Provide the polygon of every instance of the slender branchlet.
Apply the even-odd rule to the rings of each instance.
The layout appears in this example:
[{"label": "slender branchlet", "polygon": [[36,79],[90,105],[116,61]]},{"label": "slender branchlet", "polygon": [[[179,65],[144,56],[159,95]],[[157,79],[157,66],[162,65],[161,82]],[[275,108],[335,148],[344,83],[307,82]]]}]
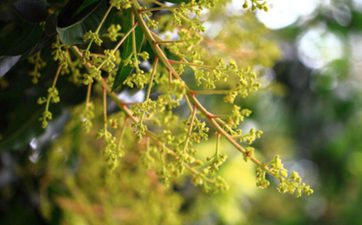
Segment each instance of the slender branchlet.
[{"label": "slender branchlet", "polygon": [[53,83],[52,87],[49,88],[47,97],[40,97],[37,102],[39,104],[46,104],[45,109],[45,110],[43,113],[41,118],[38,119],[41,121],[41,126],[44,128],[46,128],[48,124],[48,120],[51,120],[52,118],[52,114],[49,110],[50,102],[54,103],[58,103],[60,101],[58,89],[56,87],[56,83],[58,79],[62,66],[59,66],[56,73]]}]

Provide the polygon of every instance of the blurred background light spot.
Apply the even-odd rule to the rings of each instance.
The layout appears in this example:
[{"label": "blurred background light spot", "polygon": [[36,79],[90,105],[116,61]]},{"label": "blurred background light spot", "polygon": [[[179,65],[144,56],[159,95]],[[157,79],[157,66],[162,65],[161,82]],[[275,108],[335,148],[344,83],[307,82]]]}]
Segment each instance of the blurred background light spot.
[{"label": "blurred background light spot", "polygon": [[339,3],[336,7],[332,7],[332,11],[333,17],[337,22],[339,24],[342,26],[348,26],[350,23],[352,19],[352,15],[350,10],[348,6],[344,3]]},{"label": "blurred background light spot", "polygon": [[243,13],[244,11],[244,10],[242,6],[244,3],[244,1],[238,0],[233,0],[226,5],[226,9],[228,13],[228,14],[235,15],[239,15]]},{"label": "blurred background light spot", "polygon": [[206,36],[211,39],[213,39],[217,37],[217,36],[223,28],[223,23],[219,22],[220,21],[217,21],[213,22],[207,22],[203,23],[203,27],[204,26],[206,30],[204,34]]},{"label": "blurred background light spot", "polygon": [[[316,8],[320,5],[318,0],[308,0],[298,1],[297,5],[295,1],[289,0],[269,0],[268,5],[270,8],[269,12],[259,11],[257,13],[257,18],[267,27],[271,29],[280,29],[288,26],[292,24],[297,21],[300,17],[309,15],[309,14],[313,13]],[[242,5],[239,0],[235,0],[232,2],[239,2],[240,5]]]},{"label": "blurred background light spot", "polygon": [[325,198],[320,196],[316,197],[315,195],[307,200],[308,201],[305,209],[309,216],[315,220],[316,220],[324,215],[327,209],[327,202]]},{"label": "blurred background light spot", "polygon": [[175,29],[171,32],[172,31],[167,31],[162,34],[160,34],[160,37],[165,40],[178,40],[179,38],[178,32],[180,32],[176,29]]},{"label": "blurred background light spot", "polygon": [[362,0],[353,0],[352,3],[353,1],[353,6],[357,9],[362,10]]},{"label": "blurred background light spot", "polygon": [[259,80],[257,81],[261,83],[261,88],[265,88],[269,86],[275,79],[276,78],[276,74],[274,70],[272,69],[266,68],[262,66],[258,65],[257,65],[253,67],[253,70],[256,74],[260,74],[257,79]]},{"label": "blurred background light spot", "polygon": [[351,75],[360,82],[362,81],[362,76],[361,72],[362,68],[362,36],[361,34],[356,32],[352,32],[349,36],[349,46],[351,50],[351,57],[350,61],[351,65]]},{"label": "blurred background light spot", "polygon": [[56,140],[59,135],[57,132],[55,135],[54,133],[51,137],[52,142],[53,141]]},{"label": "blurred background light spot", "polygon": [[334,60],[339,59],[343,56],[343,44],[339,37],[331,32],[326,31],[323,27],[319,26],[309,29],[308,31],[301,35],[298,45],[298,56],[304,65],[310,68],[320,68],[326,65]]},{"label": "blurred background light spot", "polygon": [[30,146],[33,150],[37,149],[38,145],[38,143],[37,139],[33,138],[29,144]]},{"label": "blurred background light spot", "polygon": [[360,88],[360,86],[357,82],[349,80],[344,80],[346,81],[341,81],[334,92],[335,95],[339,100],[346,101],[350,100],[355,94],[355,90],[359,88]]},{"label": "blurred background light spot", "polygon": [[40,154],[40,150],[37,150],[33,151],[33,153],[29,156],[29,160],[34,163],[40,162],[39,161],[41,157]]},{"label": "blurred background light spot", "polygon": [[5,152],[4,152],[0,155],[1,163],[5,166],[3,167],[7,167],[10,166],[13,162],[13,161],[9,153]]},{"label": "blurred background light spot", "polygon": [[243,123],[240,126],[243,132],[243,134],[244,134],[248,133],[253,127],[255,130],[259,130],[258,129],[257,125],[255,121],[251,119],[245,119]]},{"label": "blurred background light spot", "polygon": [[9,184],[13,179],[14,181],[14,176],[10,170],[3,170],[1,171],[0,172],[0,187],[5,187],[3,186],[9,185]]},{"label": "blurred background light spot", "polygon": [[122,101],[126,103],[133,102],[135,102],[140,103],[144,101],[145,97],[145,92],[142,90],[140,90],[133,94],[132,94],[128,91],[122,91],[118,96],[118,98]]},{"label": "blurred background light spot", "polygon": [[313,186],[318,180],[319,174],[318,176],[319,170],[317,166],[313,161],[305,159],[300,159],[302,160],[295,161],[285,162],[286,169],[287,167],[290,175],[292,171],[298,172],[301,177],[303,177],[303,182],[309,184],[307,185]]}]

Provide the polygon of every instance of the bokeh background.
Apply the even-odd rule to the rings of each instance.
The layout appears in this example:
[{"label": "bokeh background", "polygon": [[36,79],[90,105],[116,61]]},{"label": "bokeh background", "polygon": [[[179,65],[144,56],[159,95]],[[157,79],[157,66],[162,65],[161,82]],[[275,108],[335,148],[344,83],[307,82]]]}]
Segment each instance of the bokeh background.
[{"label": "bokeh background", "polygon": [[[99,147],[80,135],[76,125],[69,125],[72,112],[63,105],[59,105],[57,118],[43,134],[38,128],[33,128],[23,136],[0,140],[4,146],[0,152],[0,224],[114,224],[111,219],[100,220],[126,214],[116,224],[281,224],[362,224],[362,97],[361,93],[362,67],[362,0],[356,0],[269,0],[270,11],[250,15],[242,9],[243,0],[233,0],[224,11],[231,17],[243,14],[253,22],[239,26],[254,24],[248,31],[257,31],[267,41],[262,48],[268,49],[254,57],[240,53],[234,53],[242,63],[246,61],[258,72],[262,86],[261,90],[246,99],[238,99],[238,104],[253,110],[253,115],[243,123],[243,129],[247,130],[251,127],[264,130],[263,136],[255,142],[258,157],[266,161],[278,154],[283,160],[285,167],[298,173],[315,191],[312,196],[296,199],[292,196],[279,194],[276,188],[277,182],[270,176],[271,186],[265,190],[258,189],[255,184],[254,166],[244,162],[241,155],[226,142],[221,143],[228,155],[228,160],[219,172],[230,183],[230,191],[224,194],[205,195],[187,179],[179,183],[173,188],[176,194],[145,193],[148,187],[134,191],[129,186],[147,186],[151,181],[143,181],[146,173],[137,167],[132,176],[126,178],[114,174],[105,184],[97,181],[97,177],[102,176],[97,163],[98,155],[89,153]],[[31,115],[34,102],[24,100],[24,96],[11,91],[11,87],[27,86],[31,83],[14,84],[18,76],[27,76],[27,66],[11,72],[1,80],[0,107],[1,117],[1,133],[11,128],[7,110],[16,108],[11,115],[16,118],[26,111]],[[228,33],[223,33],[226,22],[205,13],[206,37],[210,40],[228,41]],[[69,105],[79,104],[83,99],[72,98],[72,92],[66,92],[64,98],[69,100]],[[131,210],[112,208],[118,201],[126,202]],[[127,216],[145,214],[139,221],[127,222]],[[151,215],[166,215],[172,215],[173,219],[155,220]],[[213,148],[214,143],[199,145],[199,149]],[[219,103],[216,97],[215,101],[206,103],[210,107],[216,107]],[[29,100],[39,88],[26,93]],[[112,192],[107,186],[123,186]],[[81,182],[74,183],[74,176]],[[26,124],[27,130],[33,122]],[[175,202],[180,204],[172,208]],[[93,201],[102,203],[94,205]],[[21,107],[15,107],[21,102]],[[153,209],[146,215],[148,209]],[[25,122],[20,118],[19,123]]]}]

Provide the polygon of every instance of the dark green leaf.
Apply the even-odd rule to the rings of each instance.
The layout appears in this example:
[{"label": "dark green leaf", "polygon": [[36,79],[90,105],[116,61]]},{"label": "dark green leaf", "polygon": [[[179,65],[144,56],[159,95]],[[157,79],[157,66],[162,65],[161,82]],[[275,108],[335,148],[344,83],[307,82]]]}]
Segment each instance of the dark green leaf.
[{"label": "dark green leaf", "polygon": [[[122,58],[122,62],[120,63],[119,67],[112,89],[112,91],[114,91],[122,85],[122,84],[131,73],[133,69],[134,68],[129,65],[124,65],[123,60],[128,58],[132,53],[133,49],[133,45],[132,34],[130,34],[126,39],[123,46]],[[135,29],[136,43],[136,50],[139,52],[142,46],[143,41],[144,39],[144,35],[140,27],[138,25]],[[126,22],[125,31],[131,30],[132,26],[131,11],[127,9],[125,17],[127,18]]]},{"label": "dark green leaf", "polygon": [[[28,104],[24,104],[19,106],[16,110],[14,110],[10,118],[9,117],[10,126],[4,136],[4,139],[0,143],[0,150],[7,150],[16,149],[25,145],[29,143],[31,139],[45,131],[39,126],[39,119],[44,109],[38,105],[33,102],[29,102]],[[26,114],[23,113],[26,112]]]},{"label": "dark green leaf", "polygon": [[44,29],[45,30],[45,34],[49,37],[50,37],[57,34],[56,28],[57,26],[57,19],[55,14],[50,15],[46,21]]},{"label": "dark green leaf", "polygon": [[98,1],[99,0],[85,0],[83,4],[79,9],[80,10],[82,10],[89,5],[94,3]]},{"label": "dark green leaf", "polygon": [[[26,68],[27,62],[25,61],[19,62],[19,66],[15,67],[11,77],[12,77],[14,82],[13,87],[4,91],[0,92],[0,103],[1,101],[0,114],[2,116],[0,120],[1,133],[3,137],[0,141],[0,151],[7,151],[19,149],[29,144],[32,139],[38,137],[46,131],[48,132],[49,129],[42,129],[39,119],[45,108],[45,105],[38,105],[37,102],[38,97],[47,95],[47,89],[49,80],[45,78],[49,78],[53,79],[59,64],[51,60],[47,64],[43,70],[42,77],[46,79],[40,79],[38,85],[37,83],[38,88],[34,89],[34,85],[31,83],[26,70],[24,71],[24,67]],[[68,79],[59,79],[57,82],[57,88],[61,97],[61,102],[57,104],[50,104],[50,110],[52,113],[53,119],[48,122],[55,125],[50,130],[52,134],[53,128],[57,129],[65,125],[64,121],[59,125],[57,118],[65,113],[65,109],[69,106],[79,105],[84,99],[83,97],[86,93],[86,88],[82,88],[80,89],[74,85],[69,85]],[[46,49],[47,53],[43,55],[49,55],[51,49]],[[21,64],[23,68],[18,68]]]},{"label": "dark green leaf", "polygon": [[83,4],[84,0],[71,0],[73,1],[68,1],[67,5],[65,7],[60,13],[58,17],[58,26],[61,27],[66,27],[69,23],[72,18],[82,4]]},{"label": "dark green leaf", "polygon": [[14,3],[18,1],[19,0],[0,0],[0,11],[2,11],[10,8]]},{"label": "dark green leaf", "polygon": [[[84,9],[79,13],[70,21],[70,25],[66,27],[58,27],[56,28],[60,38],[61,42],[68,45],[72,45],[83,44],[85,43],[82,38],[85,33],[89,31],[95,31],[102,20],[103,16],[107,13],[108,7],[106,1],[100,1],[90,5]],[[111,24],[113,19],[113,14],[111,11],[107,18],[103,24],[98,34],[101,35],[106,32],[106,31]]]},{"label": "dark green leaf", "polygon": [[42,39],[41,39],[35,47],[30,51],[26,52],[27,53],[22,55],[22,59],[26,58],[36,53],[49,44],[55,39],[55,36],[50,37],[43,35]]},{"label": "dark green leaf", "polygon": [[23,29],[19,28],[19,27],[12,32],[8,35],[2,38],[0,38],[0,56],[6,55],[13,56],[20,55],[32,49],[36,46],[40,39],[43,31],[41,25],[35,24],[33,25],[24,23],[23,25]]},{"label": "dark green leaf", "polygon": [[48,16],[48,12],[46,7],[45,2],[36,0],[18,0],[12,7],[13,10],[24,20],[29,23],[38,23],[42,22],[46,20]]}]

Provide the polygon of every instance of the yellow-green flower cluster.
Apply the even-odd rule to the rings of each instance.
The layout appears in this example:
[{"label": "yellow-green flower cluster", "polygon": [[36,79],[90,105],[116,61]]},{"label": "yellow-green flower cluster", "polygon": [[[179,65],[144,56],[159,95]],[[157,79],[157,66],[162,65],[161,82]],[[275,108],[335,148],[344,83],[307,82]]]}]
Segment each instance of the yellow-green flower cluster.
[{"label": "yellow-green flower cluster", "polygon": [[245,9],[249,8],[249,3],[251,3],[251,11],[255,11],[256,9],[263,10],[266,12],[270,9],[266,6],[267,2],[263,0],[245,0],[244,5],[243,3],[243,8]]},{"label": "yellow-green flower cluster", "polygon": [[116,7],[118,10],[122,9],[126,9],[130,8],[132,4],[131,0],[110,0],[110,4],[114,7]]},{"label": "yellow-green flower cluster", "polygon": [[33,56],[28,57],[28,61],[30,64],[34,64],[34,70],[29,73],[29,76],[32,76],[32,80],[33,84],[36,84],[38,81],[41,75],[39,71],[42,68],[46,66],[46,62],[40,57],[41,52],[39,51],[38,53],[33,55]]},{"label": "yellow-green flower cluster", "polygon": [[82,38],[84,42],[85,41],[89,41],[87,40],[94,41],[98,46],[102,46],[101,45],[103,41],[99,36],[98,32],[93,32],[90,30],[84,34]]},{"label": "yellow-green flower cluster", "polygon": [[267,187],[270,183],[265,178],[265,174],[268,169],[272,174],[279,179],[280,183],[278,186],[278,190],[283,194],[287,192],[291,194],[296,193],[297,198],[301,197],[303,191],[308,195],[312,194],[313,191],[310,186],[303,183],[301,178],[297,172],[293,171],[288,178],[288,173],[287,169],[285,169],[279,156],[277,155],[274,159],[265,165],[265,169],[258,167],[257,170],[257,186],[263,188]]},{"label": "yellow-green flower cluster", "polygon": [[47,127],[48,123],[47,119],[48,120],[51,120],[52,118],[52,113],[48,110],[50,102],[54,103],[58,103],[60,100],[58,91],[56,87],[53,87],[48,89],[48,94],[46,98],[44,97],[39,98],[37,102],[38,104],[42,104],[46,103],[46,108],[44,112],[43,113],[41,118],[39,118],[39,121],[42,121],[41,125],[43,129],[44,128]]},{"label": "yellow-green flower cluster", "polygon": [[66,51],[61,48],[66,48],[66,45],[62,44],[61,45],[58,41],[52,44],[52,48],[54,49],[52,52],[53,58],[55,61],[59,61],[59,65],[64,69],[67,69],[68,67],[68,61],[69,61],[68,57],[69,57]]},{"label": "yellow-green flower cluster", "polygon": [[215,173],[215,171],[219,170],[219,166],[221,166],[226,160],[228,155],[217,152],[212,156],[207,158],[207,161],[211,161],[212,164],[208,168],[211,173]]},{"label": "yellow-green flower cluster", "polygon": [[121,27],[118,23],[117,25],[113,24],[108,28],[108,29],[106,34],[102,35],[105,37],[109,37],[111,41],[117,41],[118,36],[119,37],[123,37],[124,35],[124,33],[119,32],[121,29]]},{"label": "yellow-green flower cluster", "polygon": [[[95,53],[89,51],[93,42],[102,47],[103,42],[98,32],[106,18],[105,16],[95,32],[89,31],[83,35],[83,40],[89,42],[87,48],[78,50],[76,46],[66,46],[57,42],[53,44],[54,59],[60,61],[60,71],[67,73],[68,64],[76,81],[82,69],[87,70],[83,76],[83,83],[89,86],[85,107],[78,114],[84,130],[90,132],[94,116],[94,106],[90,100],[93,81],[98,81],[94,89],[97,95],[103,91],[103,104],[104,128],[97,134],[97,138],[103,138],[105,145],[104,155],[110,169],[115,170],[119,158],[125,154],[129,144],[138,151],[132,152],[134,158],[130,164],[140,162],[153,173],[167,186],[187,170],[193,174],[192,182],[196,185],[200,185],[206,193],[224,192],[229,188],[225,181],[215,174],[228,157],[220,151],[220,137],[228,140],[243,153],[243,157],[246,162],[251,161],[258,165],[256,177],[258,187],[265,188],[271,183],[265,178],[267,172],[279,179],[278,191],[294,193],[299,197],[303,191],[309,195],[314,191],[305,185],[297,173],[293,172],[290,178],[278,155],[269,163],[263,164],[254,157],[254,147],[243,147],[237,142],[244,142],[250,146],[263,132],[253,128],[244,135],[238,125],[253,113],[234,104],[228,115],[215,115],[202,105],[202,95],[211,94],[222,94],[224,101],[233,104],[238,95],[244,98],[260,87],[260,83],[256,82],[256,75],[249,66],[229,59],[225,63],[222,58],[210,56],[208,60],[201,43],[203,39],[199,32],[205,31],[198,17],[204,8],[214,7],[216,0],[191,0],[175,6],[168,6],[158,1],[151,1],[160,7],[151,8],[141,7],[136,0],[111,0],[108,12],[114,7],[122,10],[126,9],[132,12],[132,21],[127,21],[139,27],[150,46],[140,46],[148,51],[138,52],[138,32],[127,32],[127,38],[121,31],[120,25],[111,25],[105,37],[109,37],[111,41],[117,41],[118,37],[123,36],[122,41],[113,49],[103,49],[103,52]],[[123,85],[140,89],[147,87],[145,101],[140,103],[125,103],[109,90],[114,84],[118,67],[123,70],[122,66],[130,68],[129,73],[125,75]],[[163,40],[157,33],[166,30],[156,16],[152,17],[152,11],[167,10],[172,13],[166,16],[173,17],[175,26],[168,30],[178,30],[179,40]],[[203,161],[197,158],[197,144],[208,140],[211,124],[216,133],[217,141],[215,153],[205,159],[211,163],[204,165]],[[58,102],[59,98],[55,83],[48,91],[48,96],[39,99],[39,104],[47,103],[46,109],[41,119],[44,128],[52,115],[48,110],[49,102]],[[107,92],[124,114],[107,117],[111,110],[107,110]],[[265,0],[245,0],[243,7],[248,8],[250,3],[253,11],[258,8],[267,11]],[[132,39],[132,52],[121,58],[118,49],[124,49],[123,41]],[[141,60],[154,65],[149,72],[142,70]],[[183,114],[185,110],[178,110],[179,105],[185,105],[189,116]],[[75,54],[79,61],[71,62]],[[190,20],[190,12],[197,15]],[[190,79],[197,84],[189,86]],[[106,126],[111,126],[114,130],[108,131]],[[222,48],[229,43],[220,43]],[[39,78],[38,73],[34,73],[34,77]],[[127,137],[127,142],[123,141],[123,137]],[[151,94],[153,88],[158,90]]]},{"label": "yellow-green flower cluster", "polygon": [[103,153],[104,153],[105,158],[110,170],[114,170],[118,164],[118,158],[119,156],[115,137],[113,137],[112,133],[108,132],[106,129],[102,129],[97,133],[96,138],[103,138],[103,139],[105,142],[106,146]]},{"label": "yellow-green flower cluster", "polygon": [[192,178],[192,182],[197,186],[202,185],[202,190],[206,193],[222,193],[228,190],[229,189],[229,185],[219,176],[213,177],[208,177],[209,171],[208,169],[205,169],[200,172],[201,173],[195,174]]},{"label": "yellow-green flower cluster", "polygon": [[136,136],[139,143],[141,141],[143,136],[144,136],[147,129],[147,126],[143,124],[144,117],[146,114],[146,117],[152,117],[154,113],[156,110],[156,102],[151,100],[152,99],[148,99],[148,100],[142,103],[135,104],[133,108],[133,116],[141,119],[139,121],[132,124],[132,127],[136,128],[135,131]]}]

